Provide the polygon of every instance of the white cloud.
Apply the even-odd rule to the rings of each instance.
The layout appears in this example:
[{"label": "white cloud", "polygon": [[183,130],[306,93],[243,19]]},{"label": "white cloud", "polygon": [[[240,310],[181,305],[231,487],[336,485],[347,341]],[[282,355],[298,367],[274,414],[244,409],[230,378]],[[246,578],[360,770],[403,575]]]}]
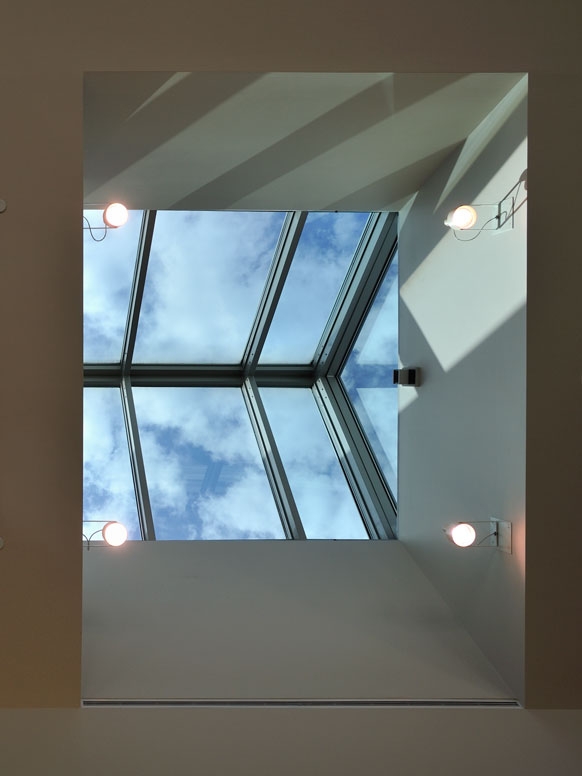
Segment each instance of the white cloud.
[{"label": "white cloud", "polygon": [[340,289],[367,220],[369,214],[331,213],[310,213],[307,220],[261,356],[261,361],[267,363],[310,363],[317,345]]},{"label": "white cloud", "polygon": [[275,538],[282,535],[282,529],[240,390],[236,388],[135,388],[134,395],[153,512],[158,538]]},{"label": "white cloud", "polygon": [[284,217],[282,213],[184,213],[164,212],[158,214],[135,349],[134,360],[138,362],[235,363],[241,359],[267,275]]},{"label": "white cloud", "polygon": [[[84,391],[84,472],[83,476],[84,496],[84,520],[118,520],[124,523],[128,529],[131,538],[139,538],[140,534],[138,524],[137,513],[121,407],[120,396],[118,389],[91,388]],[[91,526],[91,530],[99,529],[99,525]]]},{"label": "white cloud", "polygon": [[286,389],[270,388],[261,391],[268,416],[290,485],[308,538],[365,538],[366,534],[359,514],[311,392],[309,389]]},{"label": "white cloud", "polygon": [[272,498],[270,488],[264,474],[260,470],[247,468],[244,473],[223,495],[206,494],[198,500],[198,513],[201,521],[200,536],[191,535],[191,538],[216,539],[259,538],[284,538],[284,532]]},{"label": "white cloud", "polygon": [[[84,230],[84,361],[114,361],[120,359],[122,339],[126,321],[128,304],[136,257],[142,216],[142,211],[132,211],[125,226],[116,230],[110,230],[102,242],[94,242],[88,230]],[[98,227],[102,222],[102,211],[85,211],[90,224]],[[97,230],[94,235],[99,239],[104,232]]]}]

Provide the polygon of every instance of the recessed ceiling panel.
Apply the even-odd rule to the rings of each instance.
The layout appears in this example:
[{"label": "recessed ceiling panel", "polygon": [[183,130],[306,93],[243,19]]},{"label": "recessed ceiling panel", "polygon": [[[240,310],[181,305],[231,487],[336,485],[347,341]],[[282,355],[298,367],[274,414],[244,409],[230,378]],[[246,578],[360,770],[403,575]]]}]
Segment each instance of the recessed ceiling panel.
[{"label": "recessed ceiling panel", "polygon": [[396,73],[131,73],[99,72],[85,75],[85,197],[87,202],[103,202],[121,197],[130,207],[182,210],[232,209],[249,210],[394,210],[411,197],[454,148],[460,145],[520,78],[521,74],[487,73],[406,74]]}]

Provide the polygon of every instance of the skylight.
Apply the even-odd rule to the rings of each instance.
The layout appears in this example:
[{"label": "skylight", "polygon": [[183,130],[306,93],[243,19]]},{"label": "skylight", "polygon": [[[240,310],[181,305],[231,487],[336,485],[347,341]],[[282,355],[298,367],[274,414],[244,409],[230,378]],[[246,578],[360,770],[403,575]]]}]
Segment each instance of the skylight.
[{"label": "skylight", "polygon": [[395,215],[362,213],[160,212],[131,213],[128,224],[95,244],[85,232],[85,368],[84,519],[124,521],[132,539],[393,538],[395,530],[396,415],[389,373],[397,365]]}]

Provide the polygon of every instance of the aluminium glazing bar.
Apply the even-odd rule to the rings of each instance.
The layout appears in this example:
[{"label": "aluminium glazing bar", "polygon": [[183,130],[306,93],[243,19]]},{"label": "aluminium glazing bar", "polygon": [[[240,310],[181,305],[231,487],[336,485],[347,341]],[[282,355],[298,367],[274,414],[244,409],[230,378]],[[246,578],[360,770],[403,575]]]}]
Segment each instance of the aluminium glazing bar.
[{"label": "aluminium glazing bar", "polygon": [[155,533],[143,458],[133,397],[129,378],[123,378],[120,385],[123,411],[129,450],[129,454],[141,532],[143,540],[155,540]]},{"label": "aluminium glazing bar", "polygon": [[260,365],[256,367],[253,375],[258,386],[263,387],[293,387],[302,388],[306,387],[311,388],[313,384],[314,380],[313,370],[311,365],[300,365],[286,364],[274,365]]},{"label": "aluminium glazing bar", "polygon": [[392,499],[364,437],[363,433],[336,378],[319,378],[313,388],[313,393],[342,468],[362,517],[370,538],[383,539],[396,539],[396,512]]},{"label": "aluminium glazing bar", "polygon": [[267,415],[254,378],[247,378],[242,387],[243,396],[265,467],[267,475],[281,519],[286,538],[291,539],[307,539],[299,514],[274,437]]},{"label": "aluminium glazing bar", "polygon": [[84,387],[119,387],[121,378],[121,371],[120,364],[89,364],[85,363],[83,369]]},{"label": "aluminium glazing bar", "polygon": [[134,276],[131,291],[126,324],[122,349],[121,368],[123,374],[128,375],[132,361],[139,319],[152,241],[156,215],[155,209],[144,212],[138,247]]},{"label": "aluminium glazing bar", "polygon": [[327,324],[316,350],[314,360],[314,369],[316,378],[330,374],[334,375],[339,372],[369,308],[371,305],[376,291],[394,254],[397,240],[397,213],[377,213],[371,217]]},{"label": "aluminium glazing bar", "polygon": [[203,387],[207,386],[216,387],[240,387],[244,380],[241,364],[230,365],[222,364],[201,364],[197,365],[163,364],[133,364],[130,369],[129,375],[133,386],[162,386],[167,387],[174,386]]},{"label": "aluminium glazing bar", "polygon": [[[132,364],[128,375],[133,386],[182,386],[241,387],[245,379],[241,364],[142,364]],[[312,387],[314,380],[313,368],[309,365],[295,364],[282,364],[280,365],[260,365],[256,367],[254,374],[257,384],[262,387]],[[84,387],[118,387],[122,378],[120,364],[95,364],[84,364]]]},{"label": "aluminium glazing bar", "polygon": [[254,373],[285,282],[307,217],[307,212],[295,211],[288,213],[282,228],[278,243],[248,341],[244,352],[242,361],[245,377]]}]

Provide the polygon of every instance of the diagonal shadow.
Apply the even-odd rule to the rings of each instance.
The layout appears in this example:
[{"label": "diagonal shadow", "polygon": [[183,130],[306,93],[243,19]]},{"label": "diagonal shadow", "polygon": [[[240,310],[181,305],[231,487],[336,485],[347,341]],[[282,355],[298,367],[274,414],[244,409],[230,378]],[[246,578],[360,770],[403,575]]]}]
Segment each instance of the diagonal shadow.
[{"label": "diagonal shadow", "polygon": [[191,210],[206,209],[209,202],[220,202],[222,207],[228,207],[271,182],[390,117],[394,114],[461,79],[463,75],[447,74],[427,78],[416,75],[398,76],[390,75],[317,118],[173,204],[174,209]]},{"label": "diagonal shadow", "polygon": [[147,100],[169,80],[173,73],[92,73],[86,75],[84,101],[85,191],[93,191],[182,131],[237,93],[261,78],[263,74],[229,73],[227,78],[224,73],[190,73],[146,105]]}]

